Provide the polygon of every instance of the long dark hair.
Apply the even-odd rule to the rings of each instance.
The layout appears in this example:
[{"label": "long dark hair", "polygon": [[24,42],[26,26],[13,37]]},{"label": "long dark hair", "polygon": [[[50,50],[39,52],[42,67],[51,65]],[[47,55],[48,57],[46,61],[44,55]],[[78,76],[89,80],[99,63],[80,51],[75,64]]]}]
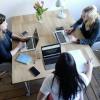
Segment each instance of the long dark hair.
[{"label": "long dark hair", "polygon": [[2,24],[5,20],[6,19],[5,15],[1,14],[0,15],[0,24]]},{"label": "long dark hair", "polygon": [[59,97],[58,97],[59,99],[61,95],[62,96],[64,100],[69,100],[74,99],[78,91],[84,90],[82,89],[86,87],[84,83],[80,77],[77,71],[76,66],[74,59],[72,55],[68,53],[62,53],[57,62],[55,67],[54,78],[53,78],[51,87],[52,89],[53,82],[55,78],[58,80],[59,84],[59,90],[58,94],[59,92]]}]

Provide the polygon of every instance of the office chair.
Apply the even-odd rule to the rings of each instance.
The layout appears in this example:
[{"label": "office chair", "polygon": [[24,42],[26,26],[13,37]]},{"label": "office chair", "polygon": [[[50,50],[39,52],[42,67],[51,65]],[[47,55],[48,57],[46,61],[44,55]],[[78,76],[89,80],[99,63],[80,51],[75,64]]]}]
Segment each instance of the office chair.
[{"label": "office chair", "polygon": [[99,42],[95,42],[92,46],[93,47],[91,47],[95,54],[99,59],[100,61],[100,40]]},{"label": "office chair", "polygon": [[7,74],[7,71],[4,71],[0,72],[0,79],[1,81],[3,77],[4,78]]},{"label": "office chair", "polygon": [[0,66],[0,81],[2,79],[10,73],[11,73],[11,68],[12,64],[10,63],[1,63]]}]

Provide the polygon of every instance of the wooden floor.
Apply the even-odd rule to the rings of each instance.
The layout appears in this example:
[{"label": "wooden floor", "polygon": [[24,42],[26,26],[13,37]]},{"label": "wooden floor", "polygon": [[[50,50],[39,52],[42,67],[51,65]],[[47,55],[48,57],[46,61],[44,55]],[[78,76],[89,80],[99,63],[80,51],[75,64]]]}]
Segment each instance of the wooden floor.
[{"label": "wooden floor", "polygon": [[[32,94],[30,97],[25,96],[26,92],[25,88],[24,83],[14,84],[12,86],[11,81],[11,76],[9,75],[5,76],[0,82],[0,100],[36,100],[36,97],[40,87],[43,81],[43,79],[38,80],[34,81],[32,81],[30,82]],[[100,66],[99,68],[95,68],[93,71],[93,75],[91,83],[88,87],[86,92],[84,96],[85,100],[100,100]]]}]

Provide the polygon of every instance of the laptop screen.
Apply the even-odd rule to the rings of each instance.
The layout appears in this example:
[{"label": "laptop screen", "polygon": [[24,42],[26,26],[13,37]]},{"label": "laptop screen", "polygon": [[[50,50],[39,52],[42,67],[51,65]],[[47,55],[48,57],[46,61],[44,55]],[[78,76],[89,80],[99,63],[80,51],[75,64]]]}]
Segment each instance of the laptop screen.
[{"label": "laptop screen", "polygon": [[60,44],[53,44],[51,45],[43,46],[42,48],[42,52],[43,60],[45,65],[54,64],[56,63],[61,53],[61,49]]},{"label": "laptop screen", "polygon": [[28,41],[27,40],[26,45],[27,49],[33,49],[34,48],[33,45],[33,40],[31,36]]},{"label": "laptop screen", "polygon": [[39,38],[38,33],[36,28],[35,30],[32,37],[30,37],[28,41],[27,40],[26,45],[27,49],[32,49],[36,48],[37,44],[39,40]]},{"label": "laptop screen", "polygon": [[38,33],[36,27],[33,35],[34,48],[36,48],[37,44],[38,44],[39,38]]},{"label": "laptop screen", "polygon": [[40,49],[42,49],[42,53],[44,66],[46,70],[53,69],[55,68],[55,65],[61,53],[61,49],[60,44],[53,44],[51,45],[44,46]]},{"label": "laptop screen", "polygon": [[43,57],[48,57],[57,55],[61,54],[61,49],[60,44],[52,44],[54,45],[50,45],[44,46],[42,47],[42,51]]}]

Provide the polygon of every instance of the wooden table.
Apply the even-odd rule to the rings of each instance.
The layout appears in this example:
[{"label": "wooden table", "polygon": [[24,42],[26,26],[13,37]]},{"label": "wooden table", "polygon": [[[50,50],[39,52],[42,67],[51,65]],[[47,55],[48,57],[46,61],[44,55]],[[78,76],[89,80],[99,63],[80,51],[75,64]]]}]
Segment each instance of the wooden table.
[{"label": "wooden table", "polygon": [[47,75],[45,74],[52,71],[46,71],[45,72],[44,67],[42,63],[42,60],[40,59],[36,59],[36,55],[35,54],[40,51],[40,56],[41,54],[41,46],[47,45],[50,44],[56,43],[57,41],[54,36],[53,33],[54,35],[53,31],[54,32],[56,27],[63,26],[64,28],[68,28],[74,21],[67,10],[65,11],[66,15],[67,18],[65,19],[60,19],[57,17],[58,11],[53,11],[44,13],[43,20],[43,22],[42,23],[38,22],[35,16],[36,15],[31,15],[17,16],[12,18],[12,32],[16,34],[16,33],[20,33],[26,30],[31,35],[32,35],[36,27],[39,34],[39,42],[36,49],[36,52],[32,51],[28,52],[25,52],[31,55],[33,55],[33,61],[35,58],[35,64],[38,70],[39,69],[41,73],[39,76],[35,77],[34,78],[32,74],[31,76],[31,74],[28,70],[31,66],[32,68],[32,64],[30,65],[26,65],[19,63],[15,61],[16,57],[19,54],[17,54],[13,57],[12,68],[12,83],[16,83],[26,81],[33,80],[38,78],[42,78]]},{"label": "wooden table", "polygon": [[[36,62],[33,64],[26,65],[19,63],[15,61],[18,54],[15,55],[12,59],[12,83],[26,82],[27,81],[43,78],[49,75],[54,69],[50,70],[45,70],[44,67],[42,60],[41,47],[42,46],[46,45],[51,44],[57,43],[57,41],[54,36],[54,32],[56,27],[63,26],[65,28],[67,28],[71,26],[74,22],[73,18],[72,18],[67,10],[65,10],[66,16],[66,18],[64,19],[59,19],[57,16],[58,11],[52,11],[44,13],[43,18],[43,19],[42,23],[39,23],[36,18],[35,15],[31,15],[17,16],[12,18],[12,32],[16,33],[20,33],[26,30],[31,35],[32,35],[36,27],[39,34],[39,38],[40,36],[39,42],[37,46],[36,51],[25,52],[27,53],[34,58],[32,60]],[[68,51],[69,50],[78,49],[82,50],[83,53],[86,58],[88,59],[88,57],[93,58],[93,63],[95,67],[100,65],[100,64],[96,57],[89,46],[82,45],[68,44],[63,44],[65,45],[61,45],[62,52]],[[34,66],[40,71],[40,75],[39,75],[36,77],[35,77],[29,72],[29,68],[31,67]],[[82,37],[79,31],[78,31],[74,34],[78,37]],[[39,55],[39,57],[35,56],[38,55]]]}]

